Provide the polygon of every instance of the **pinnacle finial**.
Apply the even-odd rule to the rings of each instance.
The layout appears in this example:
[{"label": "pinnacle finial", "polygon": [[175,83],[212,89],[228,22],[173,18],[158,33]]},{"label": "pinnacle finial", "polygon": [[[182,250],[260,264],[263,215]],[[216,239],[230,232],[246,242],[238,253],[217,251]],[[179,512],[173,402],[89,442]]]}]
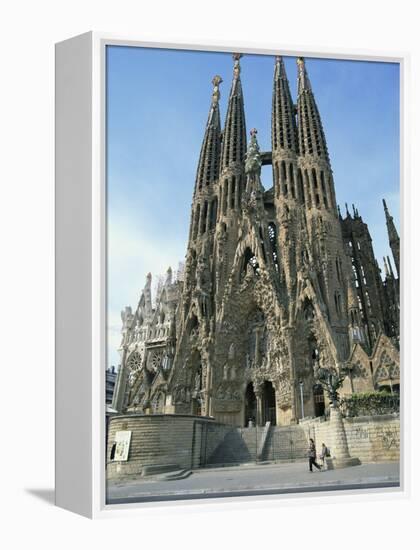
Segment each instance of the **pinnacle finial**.
[{"label": "pinnacle finial", "polygon": [[212,80],[213,88],[213,92],[212,97],[213,103],[217,103],[218,102],[220,98],[220,94],[219,87],[220,85],[223,81],[220,75],[215,75]]},{"label": "pinnacle finial", "polygon": [[286,78],[287,80],[287,76],[284,63],[283,58],[282,56],[276,56],[275,61],[275,78]]},{"label": "pinnacle finial", "polygon": [[348,205],[349,204],[345,203],[346,213],[347,216],[350,216],[350,213],[348,209]]},{"label": "pinnacle finial", "polygon": [[298,95],[305,90],[311,90],[311,87],[308,75],[306,70],[305,61],[303,57],[298,57],[296,63],[297,61],[298,71]]},{"label": "pinnacle finial", "polygon": [[389,214],[388,208],[386,203],[385,199],[382,199],[383,204],[385,213],[388,214]]},{"label": "pinnacle finial", "polygon": [[240,53],[234,53],[232,56],[234,60],[234,79],[238,79],[240,75],[241,68],[240,67],[240,58],[244,55]]},{"label": "pinnacle finial", "polygon": [[245,169],[245,174],[253,174],[260,173],[261,169],[261,164],[260,151],[256,136],[257,134],[257,129],[253,128],[250,132],[251,137],[249,142],[246,156]]}]

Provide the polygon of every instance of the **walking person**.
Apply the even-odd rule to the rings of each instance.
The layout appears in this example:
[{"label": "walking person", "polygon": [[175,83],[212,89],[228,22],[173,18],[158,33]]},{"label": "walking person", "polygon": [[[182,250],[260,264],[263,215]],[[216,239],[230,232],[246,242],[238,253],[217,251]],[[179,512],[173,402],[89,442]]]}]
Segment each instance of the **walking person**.
[{"label": "walking person", "polygon": [[322,443],[320,458],[321,461],[322,459],[322,469],[325,469],[325,461],[329,454],[328,448],[326,447],[325,443]]},{"label": "walking person", "polygon": [[314,441],[311,437],[309,440],[308,459],[309,457],[309,471],[313,473],[313,468],[312,470],[313,465],[319,470],[321,470],[321,466],[317,464],[316,459],[316,449]]}]

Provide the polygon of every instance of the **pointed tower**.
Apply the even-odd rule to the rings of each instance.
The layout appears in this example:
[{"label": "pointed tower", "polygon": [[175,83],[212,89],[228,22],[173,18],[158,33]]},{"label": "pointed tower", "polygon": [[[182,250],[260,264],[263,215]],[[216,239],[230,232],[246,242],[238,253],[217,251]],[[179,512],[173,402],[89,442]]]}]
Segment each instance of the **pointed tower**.
[{"label": "pointed tower", "polygon": [[246,151],[246,130],[244,106],[244,102],[240,74],[241,69],[240,64],[241,54],[233,54],[234,61],[233,78],[229,99],[223,135],[221,158],[220,189],[220,207],[219,219],[231,218],[230,213],[240,211],[240,200],[244,185],[244,163]]},{"label": "pointed tower", "polygon": [[184,308],[182,318],[186,319],[191,301],[191,294],[195,281],[198,257],[204,247],[211,248],[218,212],[218,180],[220,168],[221,152],[221,129],[219,103],[220,95],[219,87],[222,81],[221,77],[217,75],[212,79],[213,88],[210,108],[201,149],[197,170],[191,213],[189,239],[186,256],[183,296]]},{"label": "pointed tower", "polygon": [[392,338],[397,347],[399,347],[400,317],[399,281],[394,275],[389,256],[383,258],[385,271],[385,280],[383,284],[384,294],[384,317],[385,333]]},{"label": "pointed tower", "polygon": [[390,214],[386,202],[383,198],[383,203],[389,240],[389,244],[391,249],[398,276],[399,278],[400,272],[400,239],[394,223],[393,218]]},{"label": "pointed tower", "polygon": [[300,239],[301,226],[298,222],[301,214],[295,208],[304,202],[303,180],[297,162],[297,156],[298,150],[297,141],[296,110],[292,100],[288,81],[282,56],[277,56],[275,60],[274,78],[273,83],[271,133],[272,147],[273,186],[275,211],[275,219],[271,224],[271,232],[276,238],[276,252],[279,257],[279,270],[280,278],[284,278],[287,286],[287,296],[293,297],[296,283],[296,270],[297,258],[302,255],[301,242],[307,239]]},{"label": "pointed tower", "polygon": [[246,130],[243,93],[240,75],[241,71],[240,62],[241,54],[233,54],[234,63],[232,83],[228,103],[225,124],[223,131],[221,154],[221,164],[218,191],[219,208],[216,235],[215,258],[216,304],[220,303],[221,298],[219,292],[223,287],[232,264],[238,237],[238,227],[241,216],[241,200],[245,187],[245,180],[244,167],[246,152]]},{"label": "pointed tower", "polygon": [[304,193],[304,206],[310,251],[317,277],[320,295],[318,299],[324,304],[329,322],[333,330],[339,357],[344,358],[348,351],[348,320],[350,315],[348,301],[348,286],[351,282],[345,274],[351,272],[349,258],[345,251],[338,214],[332,173],[326,140],[321,119],[303,58],[297,58],[298,76],[297,121],[298,135],[298,169]]},{"label": "pointed tower", "polygon": [[295,108],[291,96],[287,77],[282,57],[276,57],[274,76],[272,106],[272,153],[274,192],[276,198],[283,197],[286,201],[290,198],[303,200],[303,190],[299,189],[297,178],[297,133],[295,115]]},{"label": "pointed tower", "polygon": [[347,214],[345,219],[341,221],[342,236],[350,258],[351,264],[353,283],[357,297],[359,313],[363,328],[367,337],[367,347],[372,349],[380,332],[384,330],[383,291],[379,268],[375,259],[371,236],[367,225],[363,220],[358,211],[353,204],[353,217],[349,212],[346,204]]},{"label": "pointed tower", "polygon": [[219,104],[220,94],[219,87],[222,81],[221,77],[217,75],[212,79],[213,89],[210,110],[206,126],[197,169],[192,209],[192,213],[190,227],[189,246],[194,245],[201,236],[214,227],[217,216],[217,194],[215,188],[218,178],[220,167],[221,129]]}]

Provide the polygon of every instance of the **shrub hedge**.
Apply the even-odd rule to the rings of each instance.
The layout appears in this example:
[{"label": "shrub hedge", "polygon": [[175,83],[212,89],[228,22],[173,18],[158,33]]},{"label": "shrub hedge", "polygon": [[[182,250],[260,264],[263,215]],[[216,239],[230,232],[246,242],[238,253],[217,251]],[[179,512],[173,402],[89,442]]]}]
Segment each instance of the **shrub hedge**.
[{"label": "shrub hedge", "polygon": [[340,407],[344,415],[349,417],[379,415],[395,413],[399,412],[400,404],[400,396],[396,393],[392,394],[384,391],[376,391],[374,392],[370,392],[353,394],[349,397],[345,397],[340,400]]}]

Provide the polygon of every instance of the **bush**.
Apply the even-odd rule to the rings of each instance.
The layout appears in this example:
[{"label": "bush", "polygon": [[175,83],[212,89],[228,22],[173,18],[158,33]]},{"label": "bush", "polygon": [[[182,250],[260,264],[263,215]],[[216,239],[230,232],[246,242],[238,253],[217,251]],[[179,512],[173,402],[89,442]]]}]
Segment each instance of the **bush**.
[{"label": "bush", "polygon": [[369,416],[389,414],[399,412],[400,400],[399,394],[393,394],[383,391],[370,392],[353,394],[349,397],[342,398],[340,401],[340,407],[344,415],[349,417],[362,416]]}]

